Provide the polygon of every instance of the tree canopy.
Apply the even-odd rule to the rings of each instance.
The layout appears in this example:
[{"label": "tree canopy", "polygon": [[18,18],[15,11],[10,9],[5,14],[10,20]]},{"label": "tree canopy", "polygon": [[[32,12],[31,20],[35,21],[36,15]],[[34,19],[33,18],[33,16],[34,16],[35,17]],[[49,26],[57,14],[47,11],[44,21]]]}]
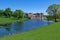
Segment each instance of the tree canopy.
[{"label": "tree canopy", "polygon": [[7,8],[4,10],[4,14],[6,17],[10,17],[12,14],[11,8]]},{"label": "tree canopy", "polygon": [[49,15],[53,17],[54,20],[55,18],[55,22],[58,20],[56,20],[58,17],[58,13],[60,13],[60,5],[58,4],[53,4],[51,5],[50,5],[46,11]]},{"label": "tree canopy", "polygon": [[24,12],[22,10],[18,10],[12,11],[11,8],[7,8],[4,10],[0,10],[0,18],[1,16],[8,17],[12,17],[20,19],[20,18],[24,18],[25,16]]},{"label": "tree canopy", "polygon": [[19,19],[20,18],[24,18],[24,12],[21,10],[17,10],[15,11],[14,12],[14,16],[18,18]]}]

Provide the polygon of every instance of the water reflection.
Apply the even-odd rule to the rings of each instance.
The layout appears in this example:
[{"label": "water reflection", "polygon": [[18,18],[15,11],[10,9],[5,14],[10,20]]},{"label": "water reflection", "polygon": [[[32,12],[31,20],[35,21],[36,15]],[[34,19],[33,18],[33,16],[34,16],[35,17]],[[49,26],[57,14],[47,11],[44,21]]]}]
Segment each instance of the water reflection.
[{"label": "water reflection", "polygon": [[3,24],[1,25],[0,23],[0,28],[4,28],[8,31],[10,31],[11,26],[10,28],[11,25],[9,24]]},{"label": "water reflection", "polygon": [[12,25],[11,25],[14,30],[18,31],[22,29],[22,26],[23,22],[15,22],[17,23],[12,23]]},{"label": "water reflection", "polygon": [[43,26],[48,25],[48,21],[44,20],[27,20],[27,21],[19,23],[19,22],[12,23],[10,24],[6,24],[0,25],[0,36],[8,35],[16,33],[23,32],[34,29],[35,28],[39,28]]},{"label": "water reflection", "polygon": [[6,24],[0,25],[0,28],[4,28],[8,31],[12,31],[10,30],[13,29],[17,31],[21,30],[22,28],[22,23],[24,22],[15,22],[17,23]]}]

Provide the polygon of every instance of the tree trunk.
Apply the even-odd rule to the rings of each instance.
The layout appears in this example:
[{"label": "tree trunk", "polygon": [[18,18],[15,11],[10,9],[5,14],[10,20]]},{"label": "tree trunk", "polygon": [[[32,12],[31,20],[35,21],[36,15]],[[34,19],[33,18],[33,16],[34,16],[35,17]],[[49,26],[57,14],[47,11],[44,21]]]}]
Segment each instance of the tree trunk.
[{"label": "tree trunk", "polygon": [[55,22],[57,22],[56,18],[55,17]]}]

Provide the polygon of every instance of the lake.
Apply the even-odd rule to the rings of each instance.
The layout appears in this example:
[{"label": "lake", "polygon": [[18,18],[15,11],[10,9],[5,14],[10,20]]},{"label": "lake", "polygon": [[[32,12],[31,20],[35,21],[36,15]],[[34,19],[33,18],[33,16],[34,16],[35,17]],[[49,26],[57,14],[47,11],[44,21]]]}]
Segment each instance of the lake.
[{"label": "lake", "polygon": [[45,20],[26,20],[28,21],[20,22],[22,23],[17,22],[9,24],[1,25],[0,26],[0,36],[11,35],[12,34],[24,32],[35,29],[36,28],[40,28],[44,26],[49,24],[49,22]]}]

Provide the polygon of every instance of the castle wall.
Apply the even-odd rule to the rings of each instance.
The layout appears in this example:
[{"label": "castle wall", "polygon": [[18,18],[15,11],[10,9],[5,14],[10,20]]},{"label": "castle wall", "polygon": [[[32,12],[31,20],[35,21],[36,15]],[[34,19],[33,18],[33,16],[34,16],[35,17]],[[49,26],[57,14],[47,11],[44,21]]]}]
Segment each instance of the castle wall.
[{"label": "castle wall", "polygon": [[28,17],[30,17],[30,19],[34,19],[43,20],[44,18],[42,13],[34,14],[30,13],[29,15],[28,13]]}]

